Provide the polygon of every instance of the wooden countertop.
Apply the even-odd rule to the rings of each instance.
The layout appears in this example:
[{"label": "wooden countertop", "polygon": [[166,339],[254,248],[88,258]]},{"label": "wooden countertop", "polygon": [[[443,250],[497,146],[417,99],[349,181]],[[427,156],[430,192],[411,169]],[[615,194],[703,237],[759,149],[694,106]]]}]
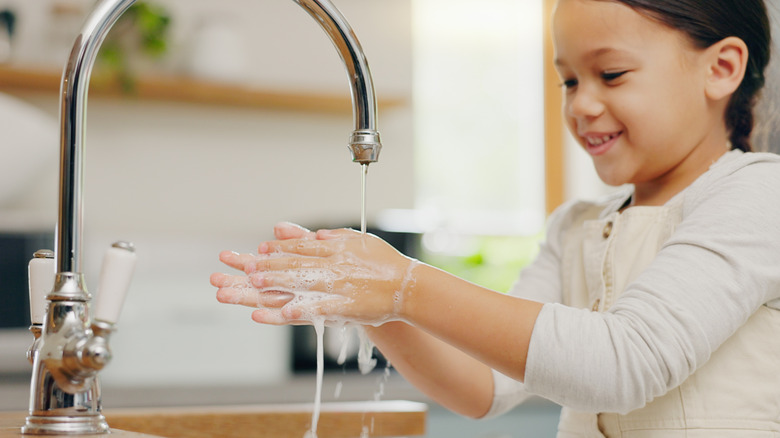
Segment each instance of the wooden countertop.
[{"label": "wooden countertop", "polygon": [[[179,438],[220,438],[252,436],[258,438],[302,438],[311,425],[312,404],[291,404],[286,405],[229,406],[213,407],[109,409],[104,412],[110,426],[116,430],[110,437],[135,438],[153,436]],[[366,429],[372,437],[422,436],[425,432],[427,406],[422,403],[402,401],[382,401],[374,402],[323,403],[318,425],[318,438],[358,438]],[[20,437],[19,427],[23,424],[25,415],[20,413],[0,413],[0,438]]]},{"label": "wooden countertop", "polygon": [[[22,413],[16,413],[0,412],[0,438],[23,437],[21,433],[21,427],[24,423],[26,414]],[[124,438],[153,438],[152,436],[139,433],[116,430],[112,430],[112,434],[88,435],[68,435],[68,438],[95,438],[99,437]]]}]

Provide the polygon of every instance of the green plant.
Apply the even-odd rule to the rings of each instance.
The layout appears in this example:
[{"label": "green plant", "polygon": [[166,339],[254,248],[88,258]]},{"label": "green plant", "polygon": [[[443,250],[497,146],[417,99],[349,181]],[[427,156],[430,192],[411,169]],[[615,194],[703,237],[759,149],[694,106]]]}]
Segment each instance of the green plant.
[{"label": "green plant", "polygon": [[104,42],[98,56],[101,67],[116,77],[123,91],[129,93],[135,91],[135,83],[136,67],[133,62],[140,57],[155,59],[162,58],[167,52],[169,48],[168,42],[171,19],[168,13],[164,8],[144,1],[140,1],[132,5],[117,21]]}]

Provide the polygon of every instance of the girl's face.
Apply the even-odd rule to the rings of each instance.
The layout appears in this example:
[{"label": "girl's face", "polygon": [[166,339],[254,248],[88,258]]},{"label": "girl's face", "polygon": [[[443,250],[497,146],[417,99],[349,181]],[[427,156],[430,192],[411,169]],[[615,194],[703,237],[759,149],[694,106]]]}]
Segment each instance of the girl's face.
[{"label": "girl's face", "polygon": [[559,0],[553,23],[556,66],[564,86],[564,115],[569,128],[581,146],[591,155],[600,178],[609,185],[635,184],[635,203],[654,205],[663,203],[705,171],[714,160],[727,151],[727,134],[722,110],[716,110],[706,97],[704,89],[708,70],[706,51],[694,47],[684,34],[659,23],[618,2],[607,0]]}]

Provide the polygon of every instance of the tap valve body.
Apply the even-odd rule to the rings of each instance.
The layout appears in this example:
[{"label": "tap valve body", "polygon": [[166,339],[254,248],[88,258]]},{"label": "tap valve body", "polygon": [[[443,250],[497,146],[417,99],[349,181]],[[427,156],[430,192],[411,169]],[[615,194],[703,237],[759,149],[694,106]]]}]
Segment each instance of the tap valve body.
[{"label": "tap valve body", "polygon": [[[53,284],[53,288],[45,298],[48,302],[48,308],[40,324],[35,310],[31,316],[38,334],[28,355],[33,363],[33,382],[37,382],[31,390],[30,413],[22,430],[24,434],[94,434],[107,432],[109,428],[101,412],[101,399],[98,372],[106,366],[111,358],[109,339],[114,330],[135,263],[135,254],[132,245],[118,241],[107,253],[101,270],[99,295],[94,320],[89,320],[89,304],[91,297],[84,287],[82,275],[66,272],[53,275],[52,264],[39,262],[38,252],[31,263],[31,309],[38,309],[43,293],[40,285]],[[43,281],[32,281],[33,270]],[[54,281],[44,281],[47,275],[53,277]]]}]

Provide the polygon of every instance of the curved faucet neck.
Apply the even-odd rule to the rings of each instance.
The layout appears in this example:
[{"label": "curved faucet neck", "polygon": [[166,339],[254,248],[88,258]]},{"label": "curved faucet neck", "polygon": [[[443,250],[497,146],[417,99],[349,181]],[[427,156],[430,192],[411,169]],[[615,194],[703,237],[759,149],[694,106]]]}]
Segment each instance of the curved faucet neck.
[{"label": "curved faucet neck", "polygon": [[[99,49],[110,29],[118,19],[136,0],[101,0],[96,5],[77,38],[63,73],[60,93],[61,149],[59,214],[55,250],[57,257],[57,272],[81,272],[83,168],[85,144],[88,87],[91,74]],[[381,143],[377,127],[377,106],[374,88],[368,63],[358,40],[345,18],[329,0],[293,0],[308,12],[327,33],[338,51],[349,75],[355,128],[348,142],[354,161],[364,165],[377,161]]]},{"label": "curved faucet neck", "polygon": [[60,187],[59,212],[55,251],[57,255],[57,272],[81,272],[81,246],[84,149],[86,129],[88,87],[92,71],[99,49],[112,26],[118,19],[136,0],[104,0],[98,2],[84,24],[81,32],[77,37],[63,72],[60,90]]},{"label": "curved faucet neck", "polygon": [[377,106],[369,66],[358,39],[344,17],[330,1],[316,0],[293,0],[308,12],[314,19],[318,21],[328,35],[335,46],[346,68],[350,81],[350,87],[352,92],[353,112],[355,124],[354,131],[371,130],[377,130],[376,123]]}]

